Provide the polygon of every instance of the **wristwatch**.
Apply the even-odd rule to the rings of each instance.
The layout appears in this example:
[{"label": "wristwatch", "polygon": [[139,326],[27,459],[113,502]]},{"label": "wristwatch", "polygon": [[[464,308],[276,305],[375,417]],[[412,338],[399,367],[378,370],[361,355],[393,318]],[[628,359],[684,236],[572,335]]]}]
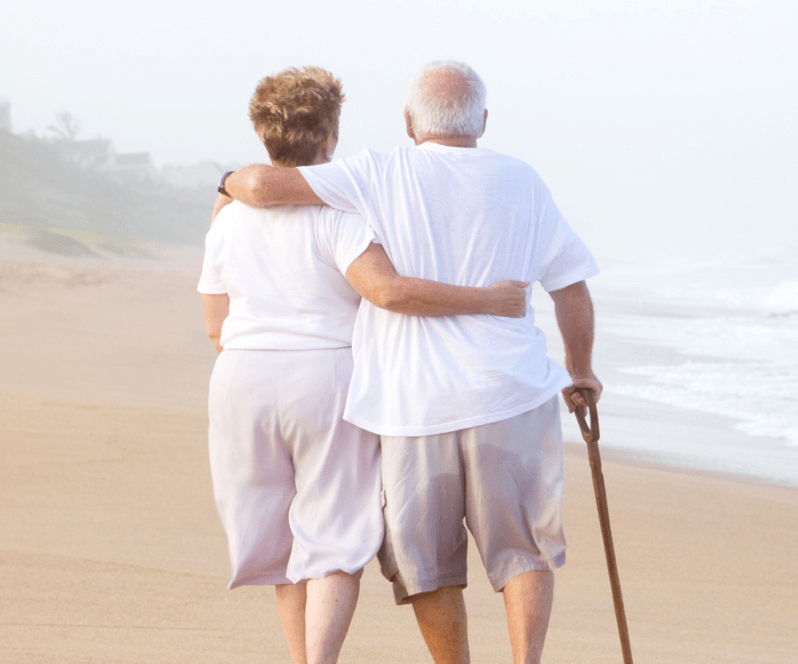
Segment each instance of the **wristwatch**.
[{"label": "wristwatch", "polygon": [[227,177],[235,171],[226,171],[221,177],[217,189],[218,192],[226,196],[230,197],[230,194],[226,190],[224,185]]}]

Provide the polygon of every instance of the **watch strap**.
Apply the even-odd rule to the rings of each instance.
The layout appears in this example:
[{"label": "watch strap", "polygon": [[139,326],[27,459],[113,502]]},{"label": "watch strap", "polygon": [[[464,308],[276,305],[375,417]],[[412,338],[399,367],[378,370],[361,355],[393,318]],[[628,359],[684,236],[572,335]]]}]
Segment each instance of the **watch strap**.
[{"label": "watch strap", "polygon": [[231,170],[227,171],[222,175],[217,188],[217,191],[222,194],[229,197],[230,195],[225,188],[225,183],[226,179],[230,174],[235,172]]}]

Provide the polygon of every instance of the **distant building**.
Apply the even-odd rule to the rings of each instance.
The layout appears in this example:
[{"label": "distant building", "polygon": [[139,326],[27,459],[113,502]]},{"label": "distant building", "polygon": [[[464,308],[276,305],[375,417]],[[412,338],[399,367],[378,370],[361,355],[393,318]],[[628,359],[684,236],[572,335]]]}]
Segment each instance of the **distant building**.
[{"label": "distant building", "polygon": [[115,180],[127,182],[138,182],[155,181],[160,179],[150,154],[146,152],[128,153],[117,153],[110,139],[97,138],[95,139],[69,140],[62,139],[51,142],[52,147],[65,159],[86,169],[104,173],[109,177]]},{"label": "distant building", "polygon": [[138,182],[159,180],[159,176],[149,152],[139,152],[137,153],[118,153],[114,155],[108,170],[118,179],[133,180]]},{"label": "distant building", "polygon": [[85,140],[59,140],[52,143],[57,152],[64,158],[85,168],[100,170],[108,168],[113,158],[113,147],[110,139],[97,138]]},{"label": "distant building", "polygon": [[5,98],[0,97],[0,130],[11,132],[11,119],[10,110],[11,106],[10,101]]}]

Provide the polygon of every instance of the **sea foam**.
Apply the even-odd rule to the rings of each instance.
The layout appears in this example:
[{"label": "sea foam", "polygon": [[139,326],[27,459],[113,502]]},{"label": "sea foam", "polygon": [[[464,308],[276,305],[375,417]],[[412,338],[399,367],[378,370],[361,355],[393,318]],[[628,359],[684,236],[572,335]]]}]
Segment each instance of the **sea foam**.
[{"label": "sea foam", "polygon": [[[606,387],[610,391],[684,408],[732,417],[738,429],[754,436],[776,439],[798,452],[798,278],[798,252],[768,250],[747,255],[729,255],[700,264],[645,267],[627,266],[606,271],[597,284],[597,293],[611,294],[615,302],[629,302],[628,312],[616,306],[611,314],[600,318],[601,330],[623,338],[670,348],[684,356],[684,361],[674,364],[645,364],[622,369],[627,375],[645,378]],[[645,302],[644,313],[635,304]]]}]

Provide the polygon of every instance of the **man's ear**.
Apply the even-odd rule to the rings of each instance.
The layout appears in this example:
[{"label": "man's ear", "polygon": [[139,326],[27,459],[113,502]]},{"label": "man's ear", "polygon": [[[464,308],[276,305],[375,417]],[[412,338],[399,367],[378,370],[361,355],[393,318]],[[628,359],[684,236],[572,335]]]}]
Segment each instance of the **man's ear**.
[{"label": "man's ear", "polygon": [[416,138],[415,134],[413,130],[411,118],[409,113],[406,108],[404,111],[404,116],[406,124],[406,131],[408,136],[415,142]]},{"label": "man's ear", "polygon": [[488,115],[488,110],[486,109],[485,108],[482,132],[480,135],[480,137],[484,134],[486,127]]}]

